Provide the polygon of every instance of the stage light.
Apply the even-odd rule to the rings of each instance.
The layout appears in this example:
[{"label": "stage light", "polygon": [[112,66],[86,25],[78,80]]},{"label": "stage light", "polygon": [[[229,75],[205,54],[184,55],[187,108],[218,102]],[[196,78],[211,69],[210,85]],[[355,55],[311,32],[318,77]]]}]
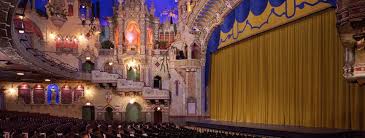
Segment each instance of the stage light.
[{"label": "stage light", "polygon": [[46,82],[50,82],[52,80],[48,79],[45,79]]},{"label": "stage light", "polygon": [[21,72],[17,72],[19,73],[15,73],[19,76],[23,76],[25,74]]}]

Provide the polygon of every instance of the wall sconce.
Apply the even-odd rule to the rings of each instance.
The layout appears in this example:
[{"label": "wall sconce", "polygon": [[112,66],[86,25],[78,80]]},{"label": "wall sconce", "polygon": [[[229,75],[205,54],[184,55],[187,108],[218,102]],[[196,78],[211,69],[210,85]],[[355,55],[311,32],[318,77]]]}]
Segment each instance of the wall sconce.
[{"label": "wall sconce", "polygon": [[133,98],[132,97],[129,101],[130,104],[134,104],[135,103],[135,99]]}]

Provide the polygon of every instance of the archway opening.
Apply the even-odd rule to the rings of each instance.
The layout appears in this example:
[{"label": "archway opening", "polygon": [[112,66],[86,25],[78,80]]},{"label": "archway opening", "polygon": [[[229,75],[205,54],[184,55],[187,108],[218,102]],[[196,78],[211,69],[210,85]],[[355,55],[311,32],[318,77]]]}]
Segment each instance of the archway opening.
[{"label": "archway opening", "polygon": [[133,59],[131,61],[130,59],[127,63],[127,67],[126,65],[127,71],[127,78],[128,80],[139,81],[140,79],[140,68],[139,63],[140,65],[139,61],[137,61]]},{"label": "archway opening", "polygon": [[154,123],[161,123],[162,121],[162,114],[161,107],[156,107],[154,110]]},{"label": "archway opening", "polygon": [[142,110],[141,106],[137,103],[136,102],[132,104],[130,103],[128,104],[126,108],[126,121],[129,122],[136,122],[140,121],[141,117],[141,110]]},{"label": "archway opening", "polygon": [[113,108],[109,107],[105,108],[105,120],[108,121],[112,121],[113,119]]},{"label": "archway opening", "polygon": [[86,73],[91,73],[92,70],[94,70],[95,63],[93,63],[93,62],[89,60],[85,62],[82,64],[82,71]]},{"label": "archway opening", "polygon": [[192,52],[191,50],[192,54],[191,52],[192,59],[200,59],[201,58],[200,54],[201,54],[199,45],[198,45],[195,43],[194,42],[191,48],[192,48]]},{"label": "archway opening", "polygon": [[137,22],[133,21],[129,21],[131,22],[128,22],[125,33],[125,39],[127,40],[126,43],[128,49],[132,51],[138,51],[139,49],[139,47],[141,42],[140,37],[141,31],[139,26]]},{"label": "archway opening", "polygon": [[111,73],[113,73],[113,63],[112,62],[108,62],[104,64],[104,72]]},{"label": "archway opening", "polygon": [[162,89],[162,78],[160,76],[156,76],[155,75],[154,80],[153,88],[160,89]]}]

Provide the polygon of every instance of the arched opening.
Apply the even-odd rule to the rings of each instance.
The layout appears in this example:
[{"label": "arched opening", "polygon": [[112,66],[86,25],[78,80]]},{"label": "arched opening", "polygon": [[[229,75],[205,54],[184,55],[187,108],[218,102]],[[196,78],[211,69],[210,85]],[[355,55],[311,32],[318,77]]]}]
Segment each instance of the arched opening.
[{"label": "arched opening", "polygon": [[79,101],[80,99],[84,94],[84,86],[80,85],[78,85],[74,91],[74,95],[73,99],[74,97],[73,101]]},{"label": "arched opening", "polygon": [[141,42],[140,37],[141,31],[139,26],[137,22],[133,21],[129,21],[131,22],[128,22],[125,33],[125,39],[127,40],[126,43],[128,49],[132,51],[138,51],[139,49],[139,47]]},{"label": "arched opening", "polygon": [[61,103],[64,104],[72,104],[72,90],[70,86],[68,85],[64,85],[61,89]]},{"label": "arched opening", "polygon": [[160,89],[162,89],[162,78],[160,76],[156,76],[155,75],[154,80],[153,88]]},{"label": "arched opening", "polygon": [[93,63],[93,62],[89,60],[85,62],[82,64],[82,71],[86,73],[91,73],[92,70],[94,70],[95,63]]},{"label": "arched opening", "polygon": [[104,72],[111,73],[113,73],[113,63],[112,62],[108,62],[104,64]]},{"label": "arched opening", "polygon": [[142,108],[141,107],[138,103],[134,102],[133,104],[129,103],[126,108],[126,121],[129,122],[136,122],[140,121],[141,112]]},{"label": "arched opening", "polygon": [[113,120],[113,108],[112,107],[109,107],[105,108],[105,119],[106,121],[110,121]]},{"label": "arched opening", "polygon": [[47,103],[50,104],[59,104],[60,102],[60,95],[59,90],[60,92],[58,85],[54,84],[50,84],[49,86],[48,84],[47,91]]},{"label": "arched opening", "polygon": [[201,58],[200,55],[201,54],[199,45],[198,45],[195,43],[194,42],[191,48],[192,48],[192,52],[191,50],[192,54],[192,59],[200,59]]},{"label": "arched opening", "polygon": [[95,120],[95,107],[93,106],[83,106],[82,109],[82,119],[87,120]]},{"label": "arched opening", "polygon": [[43,86],[39,84],[38,84],[34,86],[33,91],[33,100],[34,104],[44,104],[45,102],[45,91]]},{"label": "arched opening", "polygon": [[140,79],[140,69],[139,62],[133,59],[131,61],[130,59],[127,63],[126,70],[127,68],[127,79],[130,80],[139,81]]},{"label": "arched opening", "polygon": [[30,104],[31,102],[31,90],[29,85],[27,84],[22,84],[18,86],[18,99],[23,101],[26,104]]},{"label": "arched opening", "polygon": [[156,107],[154,110],[154,123],[161,123],[162,121],[162,114],[161,107]]}]

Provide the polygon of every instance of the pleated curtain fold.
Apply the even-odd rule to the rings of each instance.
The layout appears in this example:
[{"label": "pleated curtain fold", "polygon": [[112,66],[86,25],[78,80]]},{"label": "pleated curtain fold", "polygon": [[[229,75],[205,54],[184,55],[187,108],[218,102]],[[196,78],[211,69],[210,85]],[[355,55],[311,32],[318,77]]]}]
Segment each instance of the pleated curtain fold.
[{"label": "pleated curtain fold", "polygon": [[208,88],[211,119],[218,120],[240,122],[273,124],[312,127],[341,128],[360,129],[365,130],[365,93],[364,88],[357,85],[348,83],[343,77],[344,53],[344,49],[341,44],[339,36],[336,29],[336,16],[334,8],[323,11],[244,40],[222,49],[212,55],[211,71]]}]

